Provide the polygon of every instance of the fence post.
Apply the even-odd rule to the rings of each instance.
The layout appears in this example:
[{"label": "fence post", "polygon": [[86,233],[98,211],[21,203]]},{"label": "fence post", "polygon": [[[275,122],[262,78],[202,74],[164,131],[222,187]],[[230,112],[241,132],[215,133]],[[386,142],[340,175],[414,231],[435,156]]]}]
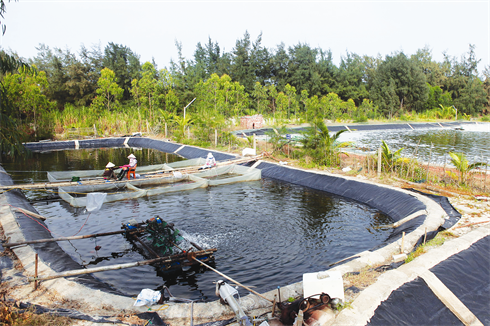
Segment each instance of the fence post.
[{"label": "fence post", "polygon": [[215,147],[217,147],[218,143],[218,136],[217,129],[215,129]]},{"label": "fence post", "polygon": [[433,145],[431,141],[431,145],[429,158],[427,166],[426,180],[426,184],[429,180],[429,172],[431,157],[432,153],[432,149]]},{"label": "fence post", "polygon": [[94,138],[97,138],[97,130],[95,124],[93,125],[94,131]]},{"label": "fence post", "polygon": [[377,177],[380,178],[381,174],[381,147],[379,147],[378,150],[378,166]]}]

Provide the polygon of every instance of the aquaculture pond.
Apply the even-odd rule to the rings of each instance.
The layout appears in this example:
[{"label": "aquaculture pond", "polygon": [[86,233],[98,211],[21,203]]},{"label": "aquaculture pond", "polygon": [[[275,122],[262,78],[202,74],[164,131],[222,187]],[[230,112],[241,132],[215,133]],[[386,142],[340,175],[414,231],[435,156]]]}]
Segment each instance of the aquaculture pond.
[{"label": "aquaculture pond", "polygon": [[421,161],[436,163],[442,165],[449,164],[450,160],[448,152],[460,152],[464,153],[470,162],[490,162],[490,132],[446,129],[387,130],[357,131],[351,133],[345,132],[340,135],[339,141],[348,141],[352,142],[355,148],[368,151],[374,151],[379,148],[383,139],[393,152],[403,147],[401,155],[408,157],[414,157]]},{"label": "aquaculture pond", "polygon": [[[392,222],[388,216],[365,205],[304,187],[264,178],[260,181],[246,182],[104,204],[100,210],[89,215],[84,208],[75,208],[60,199],[49,199],[45,191],[25,191],[40,214],[47,217],[46,223],[54,237],[71,236],[84,226],[78,235],[121,230],[121,224],[134,219],[139,222],[157,216],[175,224],[176,228],[183,231],[185,238],[207,248],[217,248],[214,267],[220,271],[259,292],[263,292],[301,281],[303,274],[328,269],[330,264],[380,244],[389,236],[393,229],[377,228]],[[46,171],[59,171],[85,169],[102,169],[109,159],[117,165],[124,163],[128,154],[132,152],[137,156],[139,165],[156,164],[184,159],[174,155],[148,150],[111,149],[64,151],[37,153],[26,162],[3,162],[4,168],[11,173],[16,182],[46,181]],[[126,294],[135,295],[145,288],[158,290],[167,285],[174,296],[198,300],[215,300],[215,281],[224,278],[202,267],[189,269],[178,273],[162,273],[154,266],[146,265],[134,268],[98,273],[94,276]],[[139,261],[147,259],[139,246],[119,234],[105,237],[59,242],[60,246],[77,262],[88,268]],[[247,291],[240,289],[240,295],[246,295]]]}]

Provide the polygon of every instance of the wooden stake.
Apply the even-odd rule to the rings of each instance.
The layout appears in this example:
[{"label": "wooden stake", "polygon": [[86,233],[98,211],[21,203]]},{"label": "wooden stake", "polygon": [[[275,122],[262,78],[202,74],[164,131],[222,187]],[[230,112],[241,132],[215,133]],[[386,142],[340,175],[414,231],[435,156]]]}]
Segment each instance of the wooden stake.
[{"label": "wooden stake", "polygon": [[486,181],[487,177],[488,163],[485,165],[485,170],[484,185],[484,192],[486,192]]},{"label": "wooden stake", "polygon": [[429,172],[431,157],[432,153],[432,149],[433,145],[431,141],[430,154],[427,166],[426,181],[427,184],[429,181]]},{"label": "wooden stake", "polygon": [[377,177],[380,178],[381,174],[381,148],[382,147],[378,148],[378,166]]},{"label": "wooden stake", "polygon": [[405,236],[405,232],[402,232],[402,236],[401,249],[401,253],[404,253],[404,246]]},{"label": "wooden stake", "polygon": [[272,316],[274,316],[275,312],[276,304],[276,300],[277,296],[275,293],[274,297],[272,309]]},{"label": "wooden stake", "polygon": [[423,243],[425,246],[427,235],[427,228],[425,228],[424,239]]},{"label": "wooden stake", "polygon": [[[35,257],[35,278],[37,279],[38,275],[38,255],[36,252]],[[37,290],[38,286],[38,281],[36,280],[34,283],[34,290]]]}]

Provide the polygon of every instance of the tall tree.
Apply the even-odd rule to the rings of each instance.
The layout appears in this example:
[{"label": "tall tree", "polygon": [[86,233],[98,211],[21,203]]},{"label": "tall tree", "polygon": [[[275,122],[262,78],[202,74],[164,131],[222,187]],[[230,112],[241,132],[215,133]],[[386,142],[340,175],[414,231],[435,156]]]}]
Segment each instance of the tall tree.
[{"label": "tall tree", "polygon": [[417,63],[408,59],[403,52],[388,57],[379,65],[374,78],[371,82],[370,89],[370,93],[373,100],[379,107],[382,113],[388,116],[392,116],[397,113],[401,113],[406,109],[419,111],[423,109],[428,97],[428,89],[425,76]]},{"label": "tall tree", "polygon": [[488,102],[486,93],[483,82],[479,79],[477,67],[480,60],[476,58],[475,50],[475,46],[470,44],[467,55],[463,55],[460,61],[445,54],[445,63],[448,68],[448,76],[442,88],[447,92],[451,93],[454,104],[458,111],[470,115],[474,115],[481,114],[485,106]]},{"label": "tall tree", "polygon": [[123,90],[117,83],[117,79],[114,72],[107,68],[101,70],[101,75],[98,81],[98,87],[96,91],[97,95],[93,101],[92,106],[99,110],[105,109],[109,111],[119,108],[121,102],[119,102],[123,95]]},{"label": "tall tree", "polygon": [[289,79],[288,83],[295,87],[300,92],[303,90],[307,90],[310,95],[317,95],[321,94],[321,78],[317,68],[317,61],[318,49],[311,49],[307,44],[299,44],[289,49],[290,60],[288,65]]},{"label": "tall tree", "polygon": [[253,90],[256,77],[255,76],[255,69],[252,62],[251,56],[251,52],[252,44],[250,40],[250,34],[246,31],[244,35],[243,39],[236,41],[236,45],[232,51],[232,60],[231,75],[232,79],[238,82],[245,87],[245,91],[250,94]]},{"label": "tall tree", "polygon": [[149,62],[143,63],[142,72],[142,76],[138,83],[138,85],[141,91],[141,103],[146,109],[148,113],[149,120],[152,121],[153,119],[153,113],[155,109],[155,104],[158,103],[158,89],[157,72],[154,66]]},{"label": "tall tree", "polygon": [[289,78],[288,69],[289,61],[289,57],[285,47],[284,43],[281,43],[277,48],[274,55],[272,55],[271,62],[271,82],[276,85],[279,92],[284,92],[286,84],[288,83]]},{"label": "tall tree", "polygon": [[417,63],[421,67],[422,71],[426,77],[427,81],[430,85],[439,86],[443,86],[447,77],[445,73],[445,69],[444,65],[437,62],[433,61],[432,56],[432,52],[427,46],[417,50],[417,52],[411,56],[411,59]]},{"label": "tall tree", "polygon": [[267,109],[269,105],[267,90],[266,86],[262,86],[260,82],[256,82],[254,86],[254,91],[253,89],[252,95],[255,99],[256,107],[256,111],[260,114],[265,114]]},{"label": "tall tree", "polygon": [[346,56],[341,58],[341,60],[338,71],[336,75],[336,84],[335,91],[345,102],[349,99],[354,100],[357,105],[360,105],[364,99],[370,97],[366,87],[366,83],[364,79],[365,73],[365,66],[363,58],[361,56],[347,52]]},{"label": "tall tree", "polygon": [[251,54],[251,63],[254,70],[255,78],[262,86],[269,82],[272,76],[272,72],[271,57],[267,48],[266,48],[261,45],[262,39],[262,33],[260,33],[256,40],[252,45]]},{"label": "tall tree", "polygon": [[490,112],[490,65],[487,65],[484,70],[483,72],[484,80],[483,86],[485,90],[486,94],[486,97],[487,101],[484,107],[483,113],[485,114],[489,114]]},{"label": "tall tree", "polygon": [[54,108],[55,103],[51,101],[43,94],[47,86],[47,80],[44,72],[40,72],[24,67],[20,67],[18,73],[14,74],[8,73],[4,76],[3,82],[7,91],[7,95],[11,104],[16,108],[17,113],[15,117],[24,123],[25,126],[32,126],[32,129],[29,127],[28,133],[32,134],[34,140],[38,140],[38,136],[45,137],[51,136],[51,132],[45,123],[46,117],[43,118],[43,114]]},{"label": "tall tree", "polygon": [[104,49],[103,66],[112,70],[115,74],[119,87],[123,89],[123,100],[128,100],[130,96],[131,83],[132,79],[139,78],[141,69],[139,55],[136,54],[128,47],[110,42]]},{"label": "tall tree", "polygon": [[[24,132],[18,127],[15,120],[11,116],[15,113],[16,109],[9,100],[7,96],[7,92],[2,81],[0,79],[0,162],[3,153],[12,156],[21,155],[26,152],[22,143],[26,136]],[[29,66],[22,60],[16,56],[9,54],[2,50],[0,50],[0,77],[7,73],[13,73],[21,67],[29,68]],[[6,26],[3,21],[6,10],[6,8],[4,0],[0,0],[0,32],[3,36],[6,31]]]},{"label": "tall tree", "polygon": [[176,41],[175,43],[178,51],[178,61],[171,60],[170,65],[170,74],[171,74],[173,83],[172,88],[182,103],[188,103],[195,97],[194,90],[195,86],[202,80],[198,74],[198,70],[194,69],[193,63],[185,58],[182,53],[183,49],[182,44]]}]

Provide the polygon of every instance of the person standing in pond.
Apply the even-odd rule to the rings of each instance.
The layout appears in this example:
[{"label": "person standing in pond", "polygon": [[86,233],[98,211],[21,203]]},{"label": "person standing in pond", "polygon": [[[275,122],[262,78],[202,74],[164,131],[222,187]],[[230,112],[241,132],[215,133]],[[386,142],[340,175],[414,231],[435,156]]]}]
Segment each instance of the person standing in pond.
[{"label": "person standing in pond", "polygon": [[120,165],[121,171],[118,176],[118,180],[122,180],[122,179],[129,169],[135,169],[137,164],[137,160],[136,157],[132,154],[131,153],[128,157],[129,160],[129,164],[128,164],[121,166]]},{"label": "person standing in pond", "polygon": [[116,179],[116,173],[113,171],[116,169],[115,165],[111,162],[109,162],[106,166],[102,176],[103,176],[105,180],[112,179]]}]

